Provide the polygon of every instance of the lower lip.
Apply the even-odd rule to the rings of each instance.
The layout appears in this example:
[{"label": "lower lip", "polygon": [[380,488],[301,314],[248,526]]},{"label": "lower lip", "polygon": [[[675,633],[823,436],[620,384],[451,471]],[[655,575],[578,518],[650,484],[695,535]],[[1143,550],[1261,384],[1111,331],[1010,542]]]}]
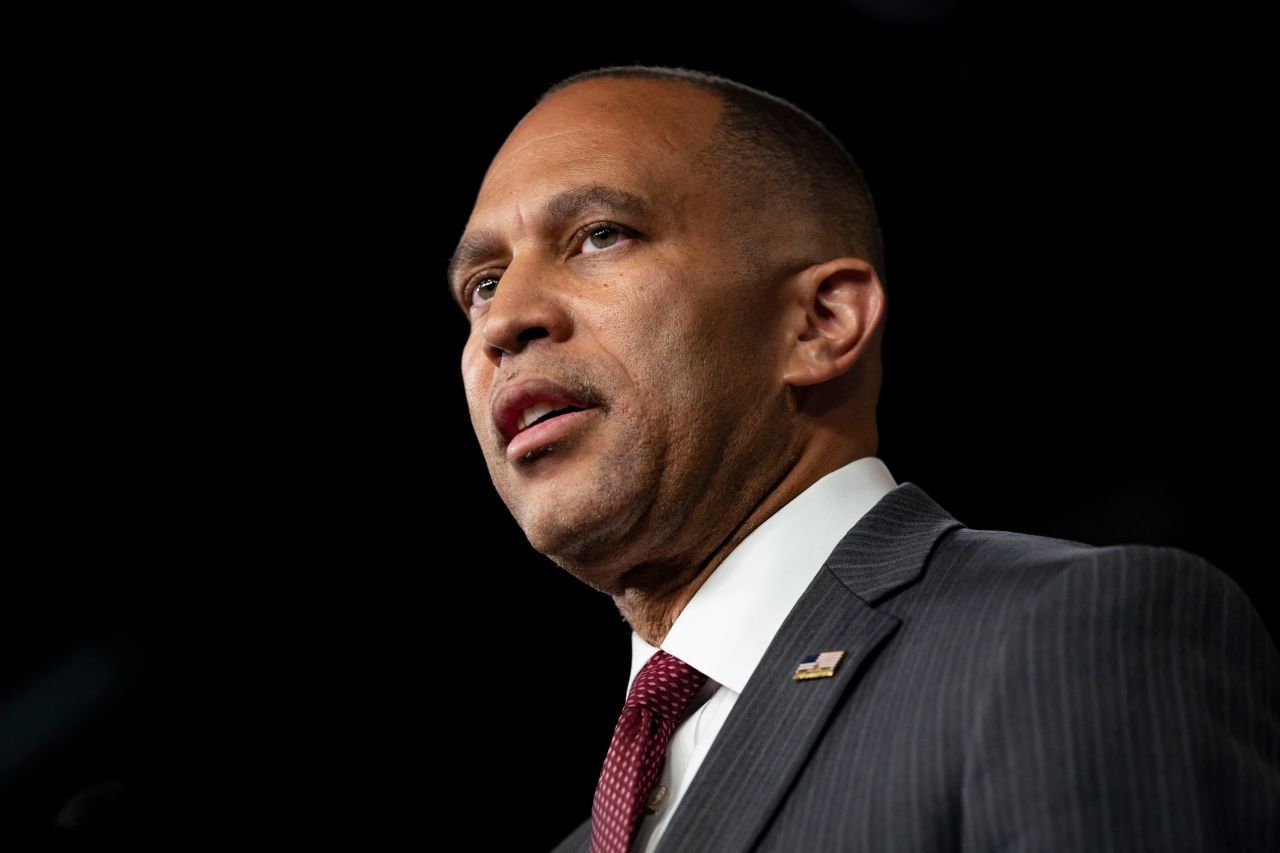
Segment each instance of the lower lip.
[{"label": "lower lip", "polygon": [[587,417],[592,413],[593,409],[586,409],[567,413],[535,425],[519,433],[511,439],[506,451],[508,460],[513,463],[531,452],[560,439],[574,429]]}]

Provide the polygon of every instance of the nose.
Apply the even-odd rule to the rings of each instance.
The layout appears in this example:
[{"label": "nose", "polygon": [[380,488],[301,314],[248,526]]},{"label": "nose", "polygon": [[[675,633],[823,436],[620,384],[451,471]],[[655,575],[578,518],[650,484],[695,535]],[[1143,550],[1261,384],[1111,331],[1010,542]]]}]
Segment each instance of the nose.
[{"label": "nose", "polygon": [[517,260],[510,263],[500,279],[485,311],[483,332],[486,353],[496,366],[504,357],[521,353],[533,340],[544,339],[554,342],[566,339],[571,331],[571,322],[566,305],[556,286],[553,272],[530,261],[522,262]]}]

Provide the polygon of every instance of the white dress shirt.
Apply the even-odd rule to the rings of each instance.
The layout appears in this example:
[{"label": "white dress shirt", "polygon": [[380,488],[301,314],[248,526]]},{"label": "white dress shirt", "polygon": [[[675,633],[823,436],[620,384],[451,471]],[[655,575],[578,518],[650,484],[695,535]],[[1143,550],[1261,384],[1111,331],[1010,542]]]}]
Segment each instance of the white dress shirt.
[{"label": "white dress shirt", "polygon": [[[674,731],[651,803],[656,801],[655,814],[641,817],[631,849],[636,853],[653,851],[721,727],[784,620],[841,539],[864,514],[897,485],[884,463],[877,457],[863,457],[831,472],[786,504],[750,533],[709,576],[675,621],[660,647],[708,676],[707,682],[688,705],[693,710]],[[642,667],[658,649],[632,632],[632,668],[627,693]]]}]

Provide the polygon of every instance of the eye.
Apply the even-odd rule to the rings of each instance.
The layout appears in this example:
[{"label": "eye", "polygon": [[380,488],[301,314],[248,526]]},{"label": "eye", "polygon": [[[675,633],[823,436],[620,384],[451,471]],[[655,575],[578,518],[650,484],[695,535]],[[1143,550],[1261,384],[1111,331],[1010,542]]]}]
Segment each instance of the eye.
[{"label": "eye", "polygon": [[498,281],[497,276],[485,275],[476,280],[474,287],[471,290],[469,302],[473,303],[477,300],[482,301],[487,301],[492,298],[497,287]]},{"label": "eye", "polygon": [[[574,246],[581,242],[582,246],[581,253],[586,255],[597,254],[607,251],[618,245],[620,238],[632,239],[634,234],[630,229],[605,222],[599,222],[580,229],[576,232],[570,245]],[[500,277],[492,274],[482,274],[463,287],[463,302],[469,309],[492,299],[496,292]]]},{"label": "eye", "polygon": [[580,231],[579,235],[584,237],[582,244],[582,254],[594,254],[608,249],[617,244],[620,237],[627,236],[622,229],[606,223],[601,223],[588,226]]},{"label": "eye", "polygon": [[469,307],[474,307],[482,302],[487,302],[493,298],[494,293],[498,291],[498,275],[481,275],[474,280],[475,284],[466,284],[462,289],[462,301]]}]

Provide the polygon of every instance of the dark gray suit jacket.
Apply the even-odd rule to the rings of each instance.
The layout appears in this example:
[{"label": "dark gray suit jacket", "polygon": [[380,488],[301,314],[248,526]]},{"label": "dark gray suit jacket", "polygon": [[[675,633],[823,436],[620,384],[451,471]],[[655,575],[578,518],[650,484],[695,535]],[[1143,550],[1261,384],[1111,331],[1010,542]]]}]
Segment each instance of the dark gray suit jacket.
[{"label": "dark gray suit jacket", "polygon": [[[1200,556],[1176,548],[1135,545],[1100,547],[1059,539],[966,527],[909,481],[882,498],[842,539],[783,624],[723,726],[656,848],[661,853],[704,851],[921,851],[1280,850],[1280,654],[1255,608],[1232,580]],[[804,655],[838,648],[846,652],[833,677],[796,682],[790,677]],[[587,851],[590,839],[589,817],[556,848],[557,853]]]}]

